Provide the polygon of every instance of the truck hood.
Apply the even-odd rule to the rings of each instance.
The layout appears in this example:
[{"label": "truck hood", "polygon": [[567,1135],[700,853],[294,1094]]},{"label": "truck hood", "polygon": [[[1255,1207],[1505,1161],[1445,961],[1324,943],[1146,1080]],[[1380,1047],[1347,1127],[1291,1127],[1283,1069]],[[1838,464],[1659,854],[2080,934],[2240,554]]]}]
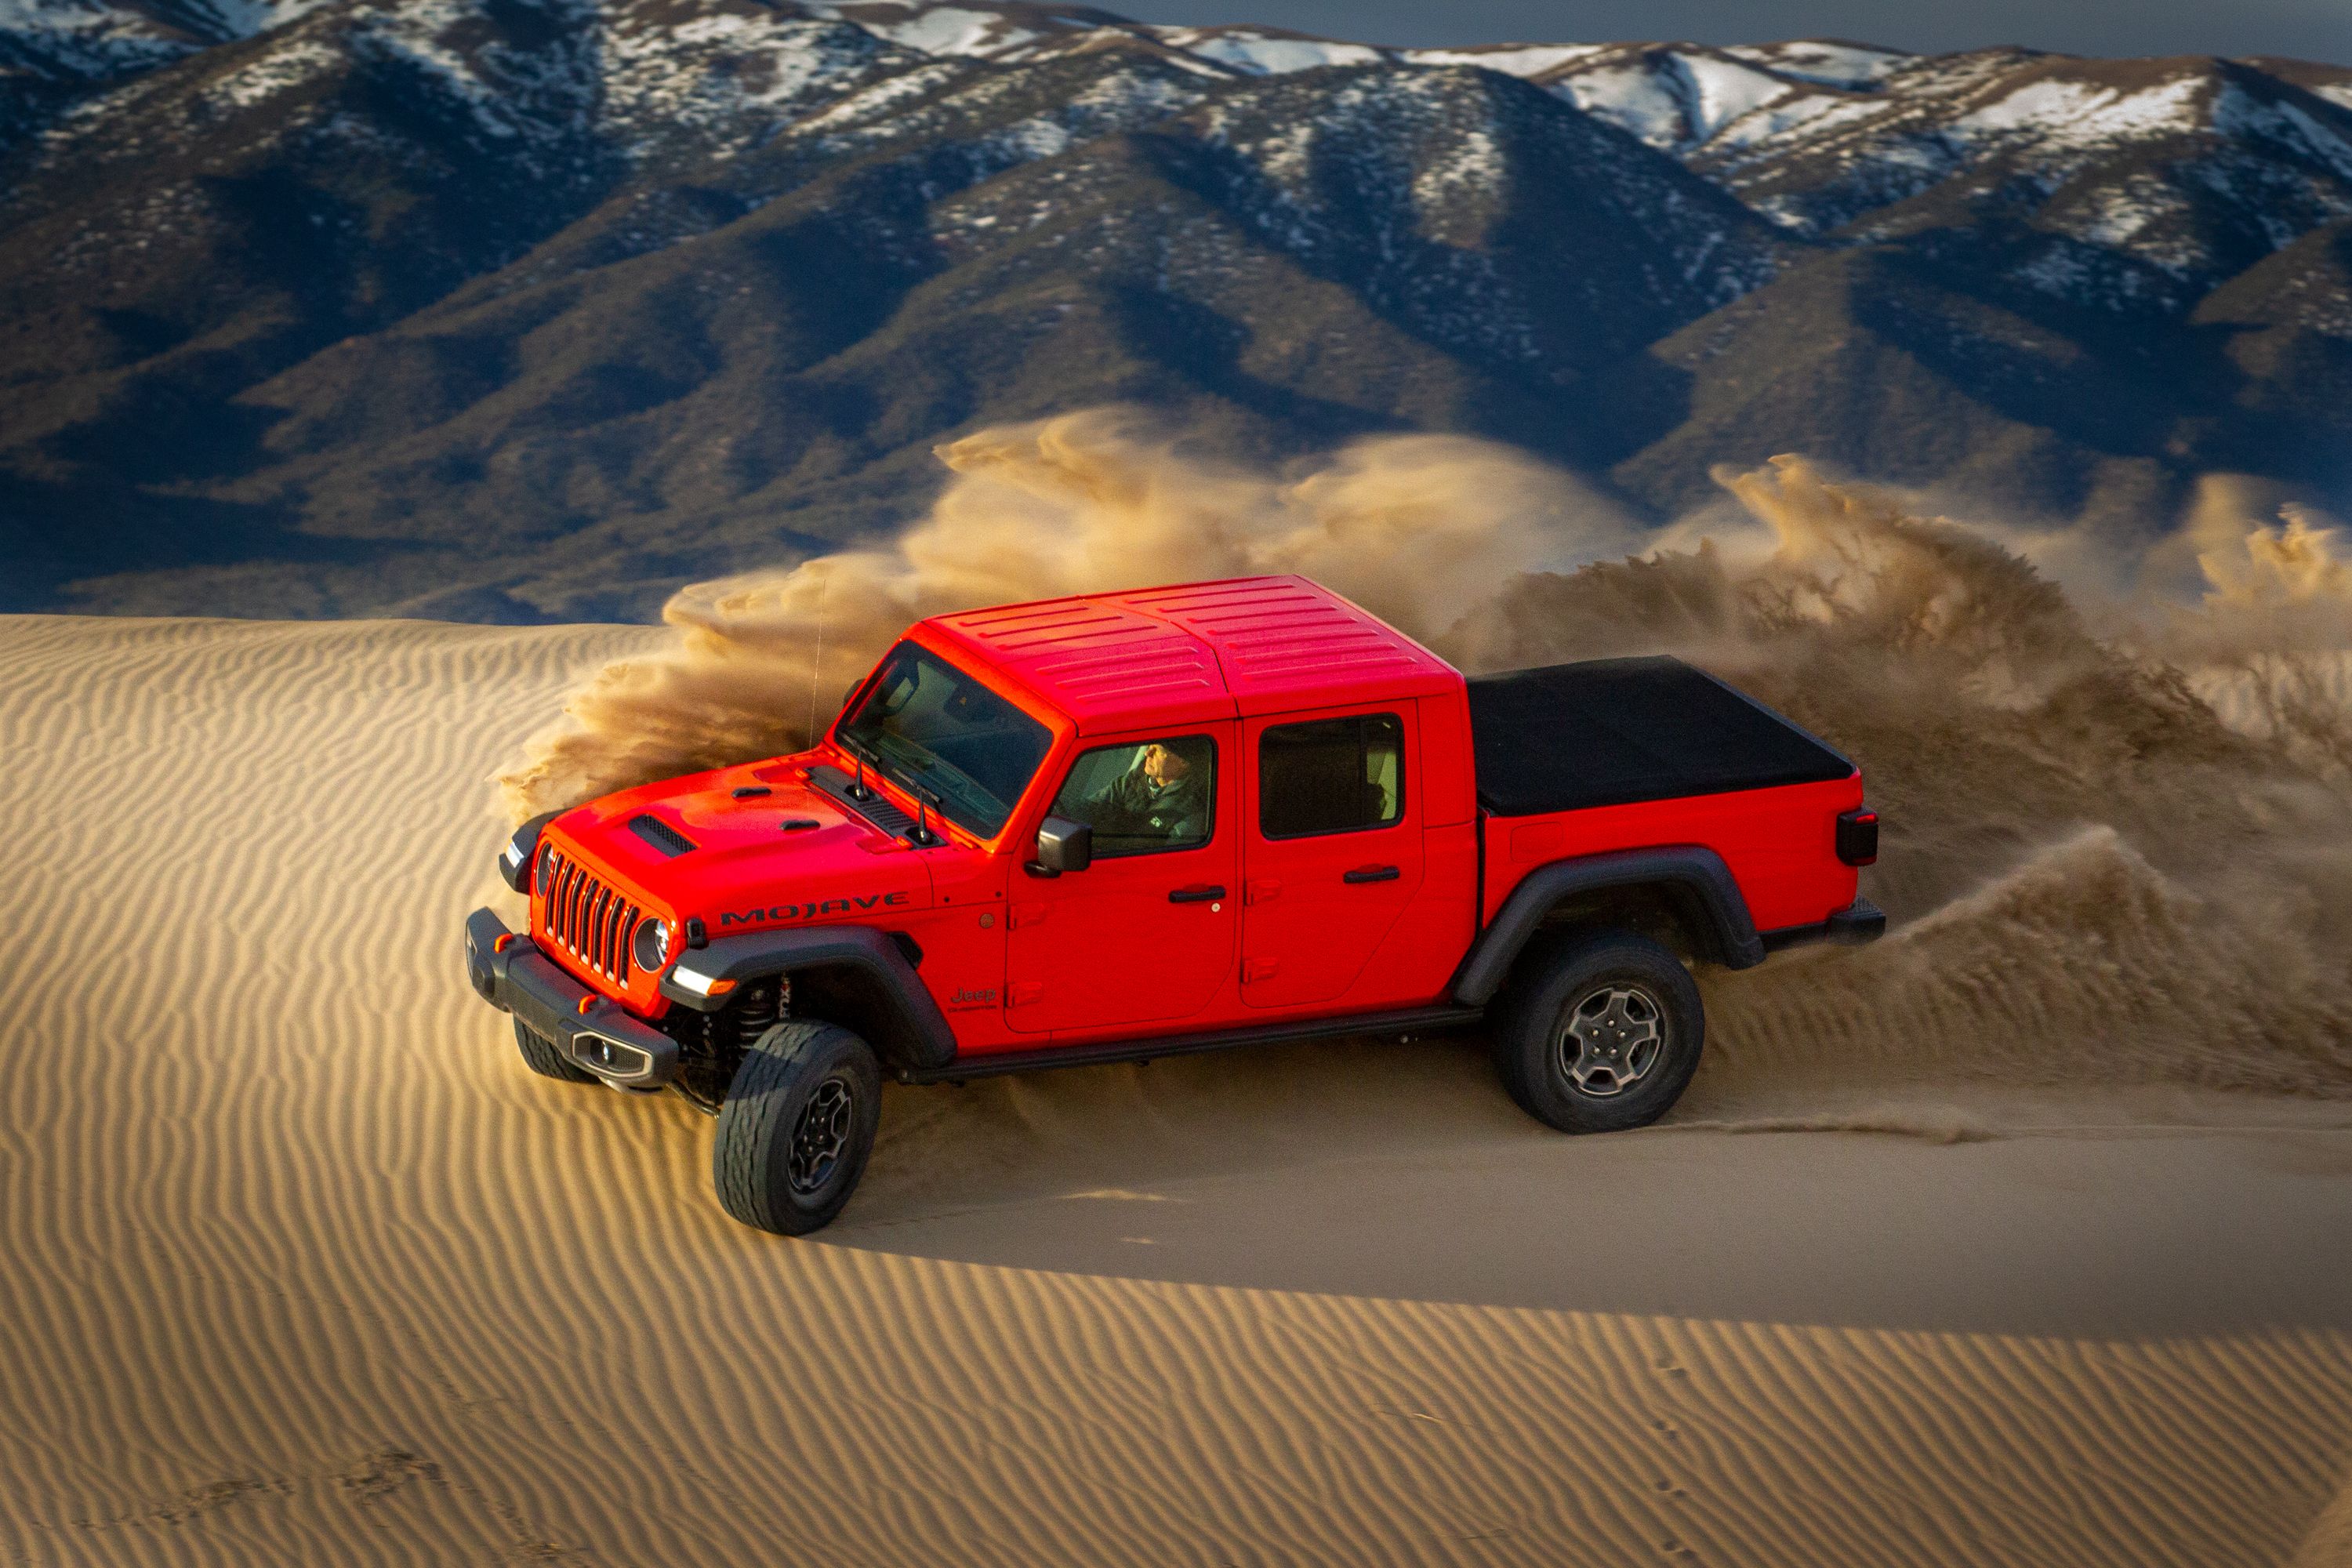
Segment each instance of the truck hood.
[{"label": "truck hood", "polygon": [[835,921],[928,908],[933,898],[925,859],[805,782],[806,759],[786,759],[667,780],[600,799],[555,819],[550,833],[642,892],[651,905],[678,920],[699,916],[711,936],[819,921]]}]

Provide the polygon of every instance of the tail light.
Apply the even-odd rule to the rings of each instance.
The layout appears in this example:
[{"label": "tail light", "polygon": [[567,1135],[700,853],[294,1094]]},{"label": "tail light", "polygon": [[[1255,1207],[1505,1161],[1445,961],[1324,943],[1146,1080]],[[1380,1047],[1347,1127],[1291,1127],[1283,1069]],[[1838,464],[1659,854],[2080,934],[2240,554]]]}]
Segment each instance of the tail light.
[{"label": "tail light", "polygon": [[1836,819],[1835,846],[1838,858],[1846,865],[1859,867],[1873,864],[1877,858],[1879,835],[1879,816],[1874,810],[1858,808],[1840,814]]}]

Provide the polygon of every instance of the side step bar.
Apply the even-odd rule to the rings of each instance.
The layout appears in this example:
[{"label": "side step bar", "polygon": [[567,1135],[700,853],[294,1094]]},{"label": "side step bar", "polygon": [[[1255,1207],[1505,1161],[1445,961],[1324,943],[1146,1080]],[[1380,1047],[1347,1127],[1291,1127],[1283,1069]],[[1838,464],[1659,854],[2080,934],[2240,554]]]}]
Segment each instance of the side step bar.
[{"label": "side step bar", "polygon": [[1339,1017],[1201,1034],[1171,1036],[961,1057],[940,1067],[900,1072],[899,1082],[930,1084],[1048,1068],[1144,1060],[1249,1047],[1361,1035],[1436,1032],[1475,1025],[1486,1016],[1480,1008],[1433,1007]]}]

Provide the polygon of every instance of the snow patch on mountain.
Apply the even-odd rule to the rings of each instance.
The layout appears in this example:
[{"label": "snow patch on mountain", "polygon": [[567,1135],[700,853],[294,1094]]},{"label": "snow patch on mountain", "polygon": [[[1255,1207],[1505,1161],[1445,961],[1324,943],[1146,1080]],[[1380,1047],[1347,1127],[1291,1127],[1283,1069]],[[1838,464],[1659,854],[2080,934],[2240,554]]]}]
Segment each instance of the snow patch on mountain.
[{"label": "snow patch on mountain", "polygon": [[1916,61],[1919,57],[1902,51],[1827,41],[1803,40],[1779,44],[1727,46],[1718,52],[1769,70],[1779,76],[1836,88],[1861,90],[1882,85],[1891,74]]},{"label": "snow patch on mountain", "polygon": [[1280,75],[1328,66],[1377,64],[1386,58],[1385,52],[1368,46],[1242,28],[1192,28],[1154,26],[1147,30],[1174,48],[1251,75]]},{"label": "snow patch on mountain", "polygon": [[1417,48],[1400,51],[1400,58],[1411,64],[1428,67],[1465,66],[1488,69],[1524,79],[1538,78],[1606,51],[1608,45],[1563,45],[1521,46],[1506,45],[1463,48]]},{"label": "snow patch on mountain", "polygon": [[339,68],[344,60],[340,51],[318,40],[304,39],[260,54],[204,85],[199,100],[215,109],[233,111],[249,109],[316,80]]},{"label": "snow patch on mountain", "polygon": [[864,29],[780,13],[726,12],[665,26],[657,17],[625,16],[612,18],[601,34],[598,66],[604,88],[603,118],[626,129],[622,143],[637,155],[682,131],[701,133],[717,142],[712,155],[730,158],[742,131],[753,125],[778,123],[778,115],[869,71],[891,54],[888,46]]},{"label": "snow patch on mountain", "polygon": [[1709,141],[1708,152],[1719,156],[1763,147],[1801,135],[1817,136],[1860,124],[1885,114],[1886,104],[1816,93],[1786,95],[1730,122]]},{"label": "snow patch on mountain", "polygon": [[1181,111],[1198,102],[1202,93],[1199,88],[1187,88],[1163,75],[1120,69],[1093,84],[1071,100],[1073,108],[1092,120],[1136,126]]},{"label": "snow patch on mountain", "polygon": [[1689,142],[1692,112],[1690,79],[1676,71],[1660,69],[1651,61],[1640,60],[1629,64],[1598,68],[1572,75],[1551,84],[1553,90],[1581,110],[1661,150],[1676,148]]},{"label": "snow patch on mountain", "polygon": [[891,133],[888,121],[907,105],[955,81],[969,68],[955,62],[939,60],[887,77],[846,95],[837,103],[799,121],[793,128],[793,135],[821,138],[823,146],[849,146],[854,141],[873,139]]},{"label": "snow patch on mountain", "polygon": [[1675,53],[1670,58],[1689,83],[1688,139],[1701,142],[1752,111],[1791,94],[1790,85],[1769,72],[1707,54]]},{"label": "snow patch on mountain", "polygon": [[1040,35],[1011,24],[1003,14],[950,5],[925,6],[910,5],[895,7],[904,13],[903,19],[889,20],[887,5],[872,3],[850,6],[811,5],[806,8],[814,15],[852,21],[880,37],[905,47],[930,54],[981,56],[997,53],[1033,42]]},{"label": "snow patch on mountain", "polygon": [[1957,119],[1952,129],[1958,134],[2023,132],[2046,148],[2082,148],[2164,131],[2195,130],[2201,121],[2196,108],[2209,83],[2203,76],[2188,76],[2132,92],[2084,81],[2052,79],[2030,83]]}]

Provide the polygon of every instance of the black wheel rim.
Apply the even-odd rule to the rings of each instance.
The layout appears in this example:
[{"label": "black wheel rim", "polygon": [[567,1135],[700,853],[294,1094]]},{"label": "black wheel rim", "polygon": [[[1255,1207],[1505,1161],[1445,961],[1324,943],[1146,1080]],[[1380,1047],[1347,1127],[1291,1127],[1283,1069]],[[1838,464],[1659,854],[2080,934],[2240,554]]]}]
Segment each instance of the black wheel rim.
[{"label": "black wheel rim", "polygon": [[1555,1060],[1573,1090],[1592,1099],[1612,1099],[1633,1089],[1649,1076],[1664,1055],[1669,1033],[1664,1009],[1656,996],[1642,984],[1608,981],[1593,987],[1565,1009],[1555,1042]]},{"label": "black wheel rim", "polygon": [[828,1183],[838,1169],[847,1149],[854,1122],[855,1104],[854,1092],[847,1081],[835,1077],[820,1084],[796,1120],[788,1163],[788,1176],[793,1192],[804,1195],[815,1194]]}]

